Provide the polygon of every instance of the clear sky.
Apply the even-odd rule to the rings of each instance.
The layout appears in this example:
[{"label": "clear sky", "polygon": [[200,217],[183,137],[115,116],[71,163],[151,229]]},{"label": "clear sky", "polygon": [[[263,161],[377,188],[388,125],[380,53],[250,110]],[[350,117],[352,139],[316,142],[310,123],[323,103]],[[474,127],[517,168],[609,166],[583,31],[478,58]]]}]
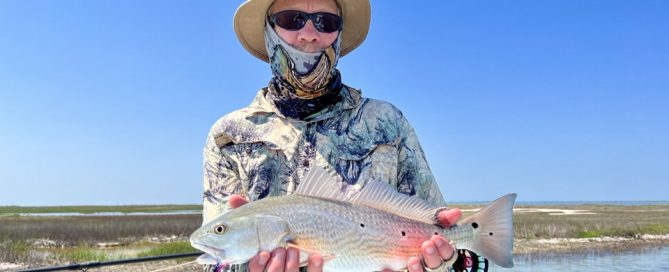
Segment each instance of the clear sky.
[{"label": "clear sky", "polygon": [[[373,1],[371,31],[365,43],[338,63],[344,83],[362,89],[365,96],[389,101],[401,109],[415,128],[447,201],[488,201],[509,192],[519,192],[519,201],[568,200],[669,200],[669,1],[592,0],[532,1]],[[232,17],[241,0],[178,1],[168,0],[56,0],[0,0],[0,205],[158,204],[167,203],[200,203],[202,190],[202,150],[209,127],[223,114],[247,105],[270,78],[269,66],[251,56],[239,45],[232,27]]]}]

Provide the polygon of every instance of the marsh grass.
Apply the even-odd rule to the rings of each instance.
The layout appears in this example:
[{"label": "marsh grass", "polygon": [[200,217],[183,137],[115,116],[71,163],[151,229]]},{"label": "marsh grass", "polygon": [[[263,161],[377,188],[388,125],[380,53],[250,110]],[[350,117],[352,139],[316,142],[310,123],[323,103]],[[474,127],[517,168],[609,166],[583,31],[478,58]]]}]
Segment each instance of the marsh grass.
[{"label": "marsh grass", "polygon": [[[118,253],[125,252],[122,248],[132,248],[150,238],[169,237],[184,240],[201,225],[202,216],[197,214],[184,214],[182,215],[151,215],[129,216],[64,216],[60,217],[40,216],[6,216],[0,217],[0,262],[17,263],[27,263],[34,267],[64,264],[74,262],[107,261],[135,257],[137,253]],[[150,248],[141,256],[150,256],[166,252],[186,253],[196,251],[191,248],[187,252],[187,242],[142,245]],[[121,245],[117,250],[110,250],[96,247],[98,243],[108,243],[115,242]],[[35,254],[40,252],[45,254]]]},{"label": "marsh grass", "polygon": [[139,253],[136,257],[144,257],[165,255],[187,253],[196,252],[197,250],[192,247],[188,241],[180,241],[178,242],[173,242],[157,245],[150,249]]},{"label": "marsh grass", "polygon": [[18,263],[27,261],[30,257],[30,244],[25,241],[15,241],[4,238],[0,241],[0,262]]},{"label": "marsh grass", "polygon": [[[26,263],[34,267],[63,264],[74,262],[101,261],[137,257],[194,252],[186,240],[189,235],[201,225],[202,215],[192,214],[179,215],[98,216],[38,216],[0,216],[0,262],[19,263]],[[540,208],[586,210],[595,213],[584,215],[550,215],[544,212],[514,212],[514,229],[516,238],[523,240],[558,238],[591,238],[607,236],[632,237],[645,234],[669,234],[669,205],[637,206],[594,205],[583,205],[579,206],[518,206],[518,208]],[[177,237],[176,242],[162,243],[147,243],[145,237]],[[96,243],[121,242],[119,247],[113,250],[98,248]],[[476,209],[482,206],[452,206],[467,209]],[[47,251],[51,254],[47,257],[32,253]],[[468,211],[462,217],[473,213]],[[68,212],[81,212],[80,209]],[[42,239],[50,243],[41,243]]]},{"label": "marsh grass", "polygon": [[123,206],[50,206],[34,207],[12,206],[0,206],[0,215],[5,215],[29,213],[73,213],[92,214],[98,212],[109,212],[132,213],[142,212],[149,213],[158,213],[162,212],[202,210],[202,205],[125,205]]},{"label": "marsh grass", "polygon": [[557,207],[562,209],[587,210],[595,214],[557,215],[551,215],[540,212],[534,212],[514,213],[514,229],[516,238],[524,239],[551,238],[589,238],[609,236],[614,237],[634,237],[645,234],[669,234],[669,206],[606,206],[575,206]]},{"label": "marsh grass", "polygon": [[97,216],[33,217],[29,216],[13,217],[0,217],[0,237],[5,237],[14,241],[29,241],[39,239],[43,239],[55,241],[60,245],[69,246],[93,245],[100,242],[119,241],[141,237],[160,236],[169,236],[186,237],[201,225],[201,215],[193,214],[184,215],[161,215],[139,216]]},{"label": "marsh grass", "polygon": [[133,257],[128,255],[119,253],[111,253],[98,249],[86,246],[82,247],[79,247],[60,249],[52,251],[52,258],[59,260],[63,262],[90,262],[95,261],[104,262],[106,261],[123,259]]}]

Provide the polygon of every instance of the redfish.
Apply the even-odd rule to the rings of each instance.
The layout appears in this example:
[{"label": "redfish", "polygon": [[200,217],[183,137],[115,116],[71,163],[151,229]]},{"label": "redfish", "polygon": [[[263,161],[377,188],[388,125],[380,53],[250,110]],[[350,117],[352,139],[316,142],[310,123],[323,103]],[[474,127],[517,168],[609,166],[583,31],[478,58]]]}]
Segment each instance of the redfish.
[{"label": "redfish", "polygon": [[335,181],[332,176],[323,169],[314,167],[307,175],[294,194],[261,199],[231,210],[201,227],[190,236],[192,246],[205,252],[198,260],[202,263],[219,263],[236,264],[245,263],[261,251],[270,251],[278,247],[294,247],[300,249],[301,261],[305,263],[309,254],[317,252],[325,257],[324,271],[376,271],[387,269],[397,271],[406,269],[406,261],[413,256],[421,256],[421,244],[435,234],[443,235],[454,243],[458,249],[468,249],[502,267],[512,267],[513,232],[512,211],[517,194],[508,194],[492,202],[471,216],[446,229],[438,225],[436,215],[443,209],[414,196],[408,196],[397,192],[386,183],[375,181],[368,182],[362,189]]}]

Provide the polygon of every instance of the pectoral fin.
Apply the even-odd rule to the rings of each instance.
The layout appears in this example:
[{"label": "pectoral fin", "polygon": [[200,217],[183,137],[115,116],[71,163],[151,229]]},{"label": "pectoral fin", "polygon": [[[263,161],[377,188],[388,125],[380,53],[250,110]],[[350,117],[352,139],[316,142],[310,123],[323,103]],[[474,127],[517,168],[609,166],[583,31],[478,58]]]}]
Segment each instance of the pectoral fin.
[{"label": "pectoral fin", "polygon": [[288,223],[283,219],[277,216],[265,215],[259,215],[260,220],[256,222],[260,222],[256,227],[258,242],[258,249],[261,250],[270,251],[280,246],[283,246],[284,242],[290,234]]},{"label": "pectoral fin", "polygon": [[328,262],[336,257],[332,254],[324,254],[310,250],[308,250],[300,246],[293,242],[287,242],[287,247],[295,248],[299,250],[300,250],[300,266],[302,267],[307,266],[309,256],[314,255],[312,254],[319,253],[323,258],[324,262]]}]

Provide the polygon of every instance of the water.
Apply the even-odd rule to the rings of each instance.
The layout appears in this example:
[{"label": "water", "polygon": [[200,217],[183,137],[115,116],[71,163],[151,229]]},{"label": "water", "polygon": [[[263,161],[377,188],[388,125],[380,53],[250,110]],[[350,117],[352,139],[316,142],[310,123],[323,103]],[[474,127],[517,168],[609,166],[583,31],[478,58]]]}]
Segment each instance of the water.
[{"label": "water", "polygon": [[613,271],[669,271],[669,247],[650,249],[613,253],[568,254],[548,256],[533,256],[529,255],[521,256],[514,256],[515,267],[510,269],[493,266],[489,271],[536,271],[547,272],[580,271],[596,272]]}]

